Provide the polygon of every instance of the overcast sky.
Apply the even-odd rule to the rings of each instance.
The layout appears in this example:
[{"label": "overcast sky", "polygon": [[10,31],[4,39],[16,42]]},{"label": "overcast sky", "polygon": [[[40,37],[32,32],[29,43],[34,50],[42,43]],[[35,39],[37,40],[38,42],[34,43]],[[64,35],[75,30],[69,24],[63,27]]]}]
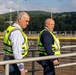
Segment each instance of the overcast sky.
[{"label": "overcast sky", "polygon": [[75,11],[76,11],[76,0],[0,0],[0,14],[3,14],[9,12],[11,8],[11,11],[21,11],[19,10],[26,11],[32,11],[37,10],[49,12],[54,12],[55,13],[60,12],[58,13],[62,12]]}]

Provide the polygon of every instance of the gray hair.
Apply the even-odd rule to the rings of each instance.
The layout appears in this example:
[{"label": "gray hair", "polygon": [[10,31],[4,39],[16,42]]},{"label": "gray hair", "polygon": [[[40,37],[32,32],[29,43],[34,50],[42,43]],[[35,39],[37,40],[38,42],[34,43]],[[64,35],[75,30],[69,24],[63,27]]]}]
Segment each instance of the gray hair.
[{"label": "gray hair", "polygon": [[25,12],[21,12],[19,13],[18,14],[17,19],[20,18],[22,18],[24,16]]}]

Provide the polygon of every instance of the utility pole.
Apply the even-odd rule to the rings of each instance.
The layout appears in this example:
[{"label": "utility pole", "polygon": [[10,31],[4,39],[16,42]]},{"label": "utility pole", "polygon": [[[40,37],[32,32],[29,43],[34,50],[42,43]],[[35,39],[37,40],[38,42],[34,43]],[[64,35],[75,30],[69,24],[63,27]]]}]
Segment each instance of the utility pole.
[{"label": "utility pole", "polygon": [[5,4],[7,9],[9,10],[9,19],[8,23],[11,25],[13,23],[12,18],[11,12],[12,13],[13,1],[11,0],[7,0],[7,3]]},{"label": "utility pole", "polygon": [[52,18],[52,6],[51,8],[51,20]]},{"label": "utility pole", "polygon": [[12,23],[12,16],[11,15],[12,9],[11,8],[9,9],[10,13],[10,21],[9,19],[10,22],[10,26]]},{"label": "utility pole", "polygon": [[[17,8],[17,15],[19,12],[19,2],[23,1],[21,0],[16,0]],[[26,1],[27,0],[25,0],[25,1]]]},{"label": "utility pole", "polygon": [[19,12],[19,1],[21,0],[16,0],[17,8],[17,15]]}]

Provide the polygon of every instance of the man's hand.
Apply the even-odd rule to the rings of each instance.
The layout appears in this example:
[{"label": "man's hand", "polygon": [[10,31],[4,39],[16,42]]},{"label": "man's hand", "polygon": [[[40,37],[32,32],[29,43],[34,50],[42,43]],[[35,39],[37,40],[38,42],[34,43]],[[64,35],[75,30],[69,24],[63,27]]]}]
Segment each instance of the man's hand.
[{"label": "man's hand", "polygon": [[58,60],[54,60],[53,63],[56,67],[57,66],[59,65],[59,61]]},{"label": "man's hand", "polygon": [[26,74],[25,70],[21,70],[20,73],[21,71],[21,75],[26,75]]}]

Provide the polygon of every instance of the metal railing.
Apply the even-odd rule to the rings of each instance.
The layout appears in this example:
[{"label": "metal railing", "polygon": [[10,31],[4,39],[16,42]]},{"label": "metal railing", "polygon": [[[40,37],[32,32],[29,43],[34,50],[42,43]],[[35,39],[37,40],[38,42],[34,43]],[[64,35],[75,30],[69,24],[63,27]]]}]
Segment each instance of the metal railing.
[{"label": "metal railing", "polygon": [[[76,31],[53,31],[54,34],[62,36],[76,36]],[[25,33],[29,36],[30,35],[34,36],[38,35],[40,31],[26,31]],[[4,34],[4,32],[0,32],[0,36],[3,36]]]},{"label": "metal railing", "polygon": [[[34,73],[35,71],[40,71],[40,70],[43,70],[43,68],[36,68],[34,67],[35,66],[35,62],[34,61],[31,61],[32,62],[32,66],[31,66],[32,68],[31,69],[28,69],[26,70],[28,74],[28,72],[32,72],[32,75],[35,75],[35,73]],[[71,36],[70,35],[74,35],[75,36],[76,34],[71,34],[69,32],[65,32],[65,35],[64,34],[62,34],[63,32],[58,32],[54,34],[58,34],[58,35],[61,35],[59,36],[60,38],[59,39],[63,39],[63,38],[61,38],[62,36],[70,36],[70,38],[69,39],[72,40]],[[55,68],[58,68],[58,67],[66,67],[66,66],[72,66],[72,65],[76,65],[76,63],[61,64],[58,67]],[[61,49],[71,48],[70,49],[74,47],[76,47],[76,45],[74,45],[72,46],[72,43],[70,44],[71,46],[63,46]],[[32,57],[36,56],[34,54],[35,51],[39,50],[35,48],[35,49],[33,49],[31,50],[31,49],[29,51],[31,51],[32,52]],[[10,62],[8,64],[7,63],[5,65],[6,66],[6,69],[9,69],[9,68],[7,68],[9,66],[9,64],[11,64]],[[7,71],[5,70],[5,75],[8,75],[9,72],[8,70]],[[76,40],[76,38],[74,36],[73,41],[75,39]],[[31,41],[33,46],[35,43],[34,43]],[[34,39],[35,40],[35,38],[34,37],[33,38],[31,37],[31,39]],[[3,37],[0,37],[0,39],[3,39]],[[24,61],[24,62],[29,62],[29,61]],[[3,52],[0,53],[0,54],[3,54]],[[64,40],[68,38],[64,38]],[[65,56],[65,57],[69,57],[69,56]],[[27,35],[30,36],[31,34]],[[33,34],[33,36],[36,36]],[[73,55],[76,56],[76,54]],[[62,57],[59,57],[59,58],[62,58]],[[66,55],[65,53],[64,55]],[[0,64],[1,66],[2,64]],[[7,74],[6,72],[8,72]],[[38,34],[37,35],[38,36]],[[75,32],[76,33],[76,32]],[[62,35],[61,34],[62,34]],[[70,34],[70,35],[69,35]],[[61,37],[60,37],[61,36]],[[37,38],[36,38],[37,39]],[[62,54],[63,55],[63,54]],[[28,59],[29,59],[29,58]],[[23,60],[23,59],[22,60]],[[26,59],[25,59],[26,60]],[[18,61],[18,60],[17,60]],[[38,60],[37,60],[38,61]]]},{"label": "metal railing", "polygon": [[[9,64],[19,63],[24,62],[30,62],[31,60],[32,64],[32,69],[30,70],[26,70],[26,72],[32,72],[32,75],[34,75],[34,71],[39,71],[44,69],[42,68],[36,68],[35,70],[34,65],[34,61],[47,60],[47,59],[60,58],[65,57],[76,56],[76,53],[72,53],[59,55],[55,56],[50,56],[38,57],[34,57],[34,51],[37,51],[39,49],[31,49],[33,50],[30,49],[29,51],[32,51],[32,57],[34,58],[27,58],[19,60],[14,60],[4,61],[0,61],[0,65],[5,65],[5,75],[9,75]],[[56,68],[61,67],[69,66],[76,65],[76,62],[72,63],[64,64],[62,64],[56,67]],[[76,45],[72,45],[74,46],[69,46],[61,47],[62,49],[72,47],[76,47]],[[0,53],[1,54],[3,54],[3,52]]]}]

